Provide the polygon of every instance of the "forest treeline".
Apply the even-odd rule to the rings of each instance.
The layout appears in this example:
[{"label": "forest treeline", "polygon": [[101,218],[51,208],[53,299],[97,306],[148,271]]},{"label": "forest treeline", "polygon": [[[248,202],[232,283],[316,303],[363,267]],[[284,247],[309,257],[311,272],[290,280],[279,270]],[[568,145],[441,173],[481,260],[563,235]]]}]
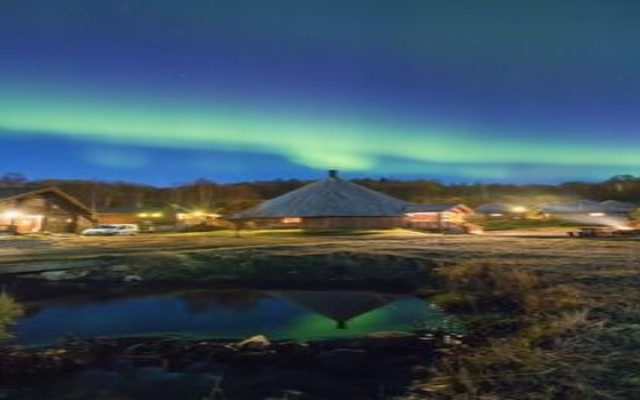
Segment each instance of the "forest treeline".
[{"label": "forest treeline", "polygon": [[[54,179],[30,180],[21,173],[9,172],[0,177],[0,187],[58,187],[97,211],[116,207],[129,207],[172,203],[187,207],[211,211],[227,215],[296,189],[312,181],[292,179],[230,183],[222,184],[203,178],[170,187],[158,187],[136,183],[116,181]],[[427,179],[399,180],[385,178],[371,179],[352,179],[355,183],[404,200],[416,203],[463,203],[472,207],[489,202],[502,202],[532,205],[548,202],[587,199],[599,201],[612,200],[640,203],[640,176],[618,175],[602,182],[568,182],[556,185],[530,184],[487,184],[483,183],[449,184]]]}]

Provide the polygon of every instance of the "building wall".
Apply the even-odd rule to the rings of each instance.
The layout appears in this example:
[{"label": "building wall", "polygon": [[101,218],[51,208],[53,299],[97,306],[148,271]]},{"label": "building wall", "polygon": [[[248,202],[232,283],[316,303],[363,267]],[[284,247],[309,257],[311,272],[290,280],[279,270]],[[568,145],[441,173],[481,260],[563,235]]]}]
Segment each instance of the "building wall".
[{"label": "building wall", "polygon": [[447,230],[455,230],[458,226],[466,223],[465,214],[451,211],[445,211],[441,212],[422,212],[407,214],[404,219],[404,227],[411,229],[436,230],[436,231]]},{"label": "building wall", "polygon": [[305,229],[388,229],[401,227],[403,223],[402,217],[309,217],[303,218],[302,227]]}]

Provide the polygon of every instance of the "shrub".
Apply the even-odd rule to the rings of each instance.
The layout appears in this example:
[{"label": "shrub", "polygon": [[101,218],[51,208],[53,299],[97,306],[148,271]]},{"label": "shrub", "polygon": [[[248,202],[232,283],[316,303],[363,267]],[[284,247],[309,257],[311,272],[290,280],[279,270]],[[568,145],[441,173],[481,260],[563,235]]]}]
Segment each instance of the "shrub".
[{"label": "shrub", "polygon": [[0,339],[6,339],[13,336],[6,330],[9,326],[15,323],[16,319],[23,315],[24,312],[22,307],[15,299],[5,292],[0,292]]}]

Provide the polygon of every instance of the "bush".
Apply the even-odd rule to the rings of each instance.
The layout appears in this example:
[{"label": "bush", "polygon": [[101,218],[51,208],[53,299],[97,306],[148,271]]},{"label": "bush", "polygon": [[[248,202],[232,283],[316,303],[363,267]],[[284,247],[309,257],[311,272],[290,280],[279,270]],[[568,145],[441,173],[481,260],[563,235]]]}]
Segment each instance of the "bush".
[{"label": "bush", "polygon": [[10,325],[14,324],[17,319],[22,316],[24,312],[22,307],[15,299],[5,292],[0,292],[0,339],[5,339],[13,337],[7,330]]}]

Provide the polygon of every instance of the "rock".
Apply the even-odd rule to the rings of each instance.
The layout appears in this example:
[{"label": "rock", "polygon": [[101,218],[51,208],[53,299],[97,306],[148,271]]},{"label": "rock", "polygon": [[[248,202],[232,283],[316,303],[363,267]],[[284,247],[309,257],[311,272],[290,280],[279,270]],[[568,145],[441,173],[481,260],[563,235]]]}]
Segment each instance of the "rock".
[{"label": "rock", "polygon": [[189,373],[196,373],[207,372],[211,370],[213,365],[209,362],[205,361],[195,361],[182,368],[182,372]]},{"label": "rock", "polygon": [[267,350],[257,350],[259,351],[251,350],[241,350],[235,353],[231,359],[231,361],[238,364],[260,365],[269,363],[273,361],[277,358],[275,351]]},{"label": "rock", "polygon": [[129,270],[129,266],[124,264],[115,264],[117,265],[112,265],[108,267],[108,270],[114,272],[125,272]]},{"label": "rock", "polygon": [[140,282],[144,279],[139,275],[126,275],[123,279],[124,282],[135,283]]},{"label": "rock", "polygon": [[295,360],[310,358],[314,356],[317,352],[310,345],[306,343],[292,342],[286,342],[275,345],[275,350],[285,357],[290,358],[297,359]]},{"label": "rock", "polygon": [[219,344],[220,345],[215,345],[210,348],[207,353],[208,357],[213,361],[220,362],[224,362],[228,360],[235,355],[238,351],[237,349],[229,345]]},{"label": "rock", "polygon": [[41,276],[47,280],[52,281],[56,281],[78,279],[84,277],[89,273],[86,271],[46,271],[41,273]]},{"label": "rock", "polygon": [[379,350],[384,350],[402,348],[409,348],[415,346],[420,343],[420,338],[417,334],[409,332],[393,331],[382,331],[369,334],[361,338],[362,347]]},{"label": "rock", "polygon": [[362,349],[357,349],[340,348],[320,353],[316,358],[319,364],[324,368],[333,372],[344,373],[349,373],[356,372],[366,365],[369,360],[369,355],[367,351]]},{"label": "rock", "polygon": [[270,399],[275,400],[285,399],[290,400],[302,400],[306,397],[304,393],[304,392],[299,391],[295,390],[287,390],[280,396],[267,399],[268,400]]},{"label": "rock", "polygon": [[257,335],[250,337],[239,342],[235,345],[240,349],[245,350],[261,350],[265,349],[271,345],[271,343],[267,337],[263,335]]}]

